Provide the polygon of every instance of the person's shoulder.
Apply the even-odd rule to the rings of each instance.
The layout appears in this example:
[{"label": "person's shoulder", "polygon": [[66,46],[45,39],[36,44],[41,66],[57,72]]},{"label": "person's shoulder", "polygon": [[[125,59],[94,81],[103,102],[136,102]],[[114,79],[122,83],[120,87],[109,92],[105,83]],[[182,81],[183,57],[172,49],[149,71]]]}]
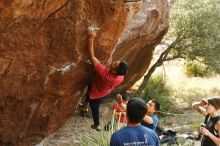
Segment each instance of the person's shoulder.
[{"label": "person's shoulder", "polygon": [[220,120],[219,120],[216,122],[217,126],[220,126]]},{"label": "person's shoulder", "polygon": [[106,68],[106,66],[105,66],[99,62],[95,64],[95,67],[98,68]]},{"label": "person's shoulder", "polygon": [[114,82],[119,83],[119,84],[123,82],[125,78],[124,77],[123,75],[117,76],[114,75],[112,78],[113,81],[114,79]]},{"label": "person's shoulder", "polygon": [[111,135],[114,136],[118,136],[116,137],[120,136],[119,137],[122,135],[124,135],[122,134],[127,132],[127,128],[125,127],[122,128],[116,131]]},{"label": "person's shoulder", "polygon": [[124,133],[129,132],[133,130],[133,128],[129,126],[126,126],[121,128],[116,132],[120,133]]},{"label": "person's shoulder", "polygon": [[153,133],[154,135],[155,132],[153,130],[142,125],[141,124],[141,129],[147,132],[148,133],[152,134]]},{"label": "person's shoulder", "polygon": [[155,118],[159,119],[158,118],[155,114],[154,114],[150,117]]},{"label": "person's shoulder", "polygon": [[113,106],[118,106],[118,104],[119,103],[115,102],[114,101]]},{"label": "person's shoulder", "polygon": [[152,131],[152,130],[142,125],[141,124],[140,128],[147,131]]},{"label": "person's shoulder", "polygon": [[125,76],[124,75],[121,75],[117,76],[118,80],[124,80]]},{"label": "person's shoulder", "polygon": [[220,120],[218,120],[215,125],[217,131],[220,131]]},{"label": "person's shoulder", "polygon": [[119,106],[117,102],[116,101],[113,105],[114,110],[115,109],[118,109]]},{"label": "person's shoulder", "polygon": [[219,127],[220,125],[220,116],[218,116],[213,120]]},{"label": "person's shoulder", "polygon": [[139,128],[137,129],[139,129],[143,131],[148,131],[150,129],[142,125],[141,125],[137,127]]},{"label": "person's shoulder", "polygon": [[119,131],[116,131],[112,133],[112,137],[116,136],[118,132]]},{"label": "person's shoulder", "polygon": [[129,128],[130,127],[126,126],[121,128],[117,131],[120,132],[121,132],[129,130]]},{"label": "person's shoulder", "polygon": [[112,73],[108,71],[106,74],[106,79],[110,81],[108,82],[110,82],[116,86],[120,84],[124,81],[124,76],[119,76]]},{"label": "person's shoulder", "polygon": [[105,75],[107,72],[107,67],[101,64],[102,63],[97,63],[94,67],[94,69],[97,74],[101,76],[105,76]]},{"label": "person's shoulder", "polygon": [[155,121],[157,124],[158,120],[158,118],[154,113],[151,117],[154,123]]}]

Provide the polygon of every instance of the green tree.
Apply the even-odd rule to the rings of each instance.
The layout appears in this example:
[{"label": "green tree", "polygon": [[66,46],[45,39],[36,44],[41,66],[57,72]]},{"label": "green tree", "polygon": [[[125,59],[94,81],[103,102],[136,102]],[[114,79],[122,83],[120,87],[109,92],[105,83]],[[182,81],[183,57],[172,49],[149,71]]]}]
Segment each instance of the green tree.
[{"label": "green tree", "polygon": [[148,73],[144,76],[144,80],[137,93],[141,93],[146,85],[150,77],[153,73],[157,67],[161,66],[166,61],[170,61],[178,58],[182,58],[192,60],[196,60],[205,64],[212,67],[212,69],[218,73],[220,73],[220,1],[210,0],[179,0],[174,3],[171,13],[170,23],[170,27],[169,31],[164,40],[167,44],[167,48],[163,51],[158,59],[151,67],[148,71]]}]

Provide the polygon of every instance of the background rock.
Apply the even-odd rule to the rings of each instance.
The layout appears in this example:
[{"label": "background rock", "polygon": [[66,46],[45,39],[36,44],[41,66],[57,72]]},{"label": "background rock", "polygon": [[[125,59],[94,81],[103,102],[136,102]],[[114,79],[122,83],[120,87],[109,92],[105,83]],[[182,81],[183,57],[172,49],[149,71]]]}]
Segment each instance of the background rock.
[{"label": "background rock", "polygon": [[83,89],[92,77],[92,73],[88,59],[86,50],[87,44],[87,26],[96,26],[100,28],[95,43],[95,52],[104,65],[110,58],[127,60],[129,64],[129,74],[126,78],[126,82],[121,86],[120,90],[125,90],[138,80],[145,72],[149,65],[151,60],[154,48],[161,40],[167,31],[168,25],[169,8],[166,0],[151,0],[132,2],[128,2],[121,0],[34,0],[0,0],[0,145],[32,145],[38,143],[45,137],[53,132],[63,125],[68,118],[73,114],[80,100]]}]

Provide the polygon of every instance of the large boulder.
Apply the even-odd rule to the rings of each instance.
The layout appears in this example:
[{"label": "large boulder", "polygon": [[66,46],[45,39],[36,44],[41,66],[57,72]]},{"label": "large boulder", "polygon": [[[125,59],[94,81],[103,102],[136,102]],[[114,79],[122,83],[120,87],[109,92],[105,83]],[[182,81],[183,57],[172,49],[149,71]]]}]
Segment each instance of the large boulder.
[{"label": "large boulder", "polygon": [[7,146],[19,146],[34,145],[63,125],[68,118],[72,116],[78,105],[83,90],[92,77],[91,65],[88,60],[87,47],[87,26],[96,26],[100,29],[95,40],[95,53],[104,65],[111,57],[114,59],[125,59],[129,64],[129,73],[120,89],[124,90],[129,87],[139,79],[145,72],[149,65],[152,58],[152,53],[155,47],[161,40],[167,31],[168,27],[169,6],[166,0],[150,0],[129,2],[125,0],[0,0],[0,145]]}]

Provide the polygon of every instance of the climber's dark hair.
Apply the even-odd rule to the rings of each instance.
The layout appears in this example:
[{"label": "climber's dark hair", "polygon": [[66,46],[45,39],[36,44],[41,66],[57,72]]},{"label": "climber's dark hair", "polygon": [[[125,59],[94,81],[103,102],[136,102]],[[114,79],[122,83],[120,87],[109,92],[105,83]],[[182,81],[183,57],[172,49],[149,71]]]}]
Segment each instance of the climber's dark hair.
[{"label": "climber's dark hair", "polygon": [[128,71],[128,63],[125,61],[121,61],[117,69],[116,70],[116,75],[126,75]]}]

